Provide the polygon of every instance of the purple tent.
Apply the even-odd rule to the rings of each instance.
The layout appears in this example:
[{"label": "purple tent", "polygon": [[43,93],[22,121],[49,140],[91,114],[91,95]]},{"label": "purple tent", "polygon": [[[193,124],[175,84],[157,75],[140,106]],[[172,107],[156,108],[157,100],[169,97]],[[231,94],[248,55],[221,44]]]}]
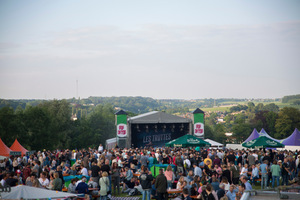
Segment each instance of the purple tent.
[{"label": "purple tent", "polygon": [[273,138],[262,128],[259,134],[259,136],[265,136],[269,138],[278,142],[281,142],[283,140],[280,140]]},{"label": "purple tent", "polygon": [[256,129],[254,128],[253,132],[251,134],[244,142],[247,142],[255,139],[259,137],[260,136]]},{"label": "purple tent", "polygon": [[284,144],[288,146],[300,146],[300,131],[296,128],[292,134],[287,138],[283,140],[282,144]]}]

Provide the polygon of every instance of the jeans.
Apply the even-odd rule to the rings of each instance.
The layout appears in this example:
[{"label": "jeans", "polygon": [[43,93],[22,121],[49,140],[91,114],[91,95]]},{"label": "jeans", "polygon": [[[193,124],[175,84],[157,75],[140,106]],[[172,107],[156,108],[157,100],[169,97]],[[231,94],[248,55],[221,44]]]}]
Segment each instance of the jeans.
[{"label": "jeans", "polygon": [[167,180],[169,181],[167,181],[168,187],[168,188],[172,188],[172,181]]},{"label": "jeans", "polygon": [[143,189],[142,196],[142,200],[146,200],[146,196],[147,196],[147,200],[150,200],[151,190],[152,189]]},{"label": "jeans", "polygon": [[261,177],[261,189],[263,189],[267,187],[267,184],[268,174],[262,174]]},{"label": "jeans", "polygon": [[290,174],[283,174],[282,177],[283,178],[282,185],[288,185],[289,175]]},{"label": "jeans", "polygon": [[252,185],[256,183],[255,182],[258,178],[259,180],[259,176],[254,176],[256,177],[252,177],[251,180],[250,178],[251,182]]},{"label": "jeans", "polygon": [[275,184],[275,178],[277,181],[277,188],[279,185],[279,176],[272,176],[272,188],[274,188]]},{"label": "jeans", "polygon": [[109,180],[109,190],[111,193],[112,189],[112,180],[111,175],[108,176]]},{"label": "jeans", "polygon": [[114,193],[115,195],[117,191],[119,195],[120,193],[120,177],[118,176],[113,178],[113,183]]},{"label": "jeans", "polygon": [[293,180],[294,179],[296,174],[294,169],[293,173],[292,171],[290,175],[290,180]]}]

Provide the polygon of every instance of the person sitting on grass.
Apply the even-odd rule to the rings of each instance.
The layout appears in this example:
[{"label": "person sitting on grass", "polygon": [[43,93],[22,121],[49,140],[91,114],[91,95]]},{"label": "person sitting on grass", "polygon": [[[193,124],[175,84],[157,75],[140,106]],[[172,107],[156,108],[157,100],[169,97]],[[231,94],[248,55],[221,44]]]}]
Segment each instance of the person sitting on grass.
[{"label": "person sitting on grass", "polygon": [[128,195],[130,191],[134,189],[135,189],[136,179],[136,177],[132,177],[130,181],[125,184],[122,190],[122,193],[128,193]]}]

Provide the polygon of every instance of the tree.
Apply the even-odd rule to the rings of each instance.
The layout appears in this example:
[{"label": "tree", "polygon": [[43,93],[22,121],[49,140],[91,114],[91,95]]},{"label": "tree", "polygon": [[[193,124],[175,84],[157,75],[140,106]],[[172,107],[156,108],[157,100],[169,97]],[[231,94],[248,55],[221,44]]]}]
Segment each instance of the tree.
[{"label": "tree", "polygon": [[262,111],[264,106],[263,103],[260,103],[256,105],[255,110],[257,112]]},{"label": "tree", "polygon": [[255,112],[255,104],[252,102],[248,102],[247,106],[248,104],[248,111],[251,112]]},{"label": "tree", "polygon": [[222,124],[217,124],[215,127],[214,132],[216,142],[217,141],[223,144],[225,143],[226,139],[227,139],[225,135],[226,131],[226,129],[224,125]]},{"label": "tree", "polygon": [[300,128],[300,111],[295,108],[291,107],[283,107],[278,114],[278,118],[277,118],[275,126],[277,133],[276,132],[276,137],[282,138],[286,138],[287,137],[293,132],[295,128]]},{"label": "tree", "polygon": [[263,110],[267,111],[278,112],[279,111],[279,107],[275,104],[273,103],[269,104],[268,104],[263,107]]}]

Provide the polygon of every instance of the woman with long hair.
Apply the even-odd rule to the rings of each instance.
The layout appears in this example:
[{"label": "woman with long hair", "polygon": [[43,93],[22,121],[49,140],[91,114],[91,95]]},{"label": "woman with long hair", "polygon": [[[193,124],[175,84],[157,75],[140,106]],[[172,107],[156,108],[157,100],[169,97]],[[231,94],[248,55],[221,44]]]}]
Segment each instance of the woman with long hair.
[{"label": "woman with long hair", "polygon": [[164,173],[165,177],[166,175],[168,186],[168,188],[172,188],[172,185],[174,181],[175,177],[174,173],[173,172],[171,164],[170,166],[169,164],[165,172]]}]

